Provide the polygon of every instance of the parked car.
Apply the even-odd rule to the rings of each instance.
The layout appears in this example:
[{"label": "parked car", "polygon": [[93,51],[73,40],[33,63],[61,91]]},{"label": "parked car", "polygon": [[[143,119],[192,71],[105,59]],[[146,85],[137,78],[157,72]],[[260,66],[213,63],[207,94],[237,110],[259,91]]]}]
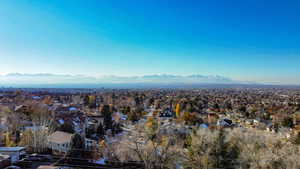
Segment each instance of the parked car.
[{"label": "parked car", "polygon": [[34,161],[41,161],[43,159],[40,157],[30,156],[25,160]]},{"label": "parked car", "polygon": [[53,158],[51,156],[47,155],[41,157],[41,161],[45,162],[52,161],[53,161]]}]

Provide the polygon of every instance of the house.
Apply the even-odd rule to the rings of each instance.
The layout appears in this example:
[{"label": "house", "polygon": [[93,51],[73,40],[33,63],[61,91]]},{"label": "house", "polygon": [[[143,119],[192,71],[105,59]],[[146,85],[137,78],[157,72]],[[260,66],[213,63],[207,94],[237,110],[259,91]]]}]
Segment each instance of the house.
[{"label": "house", "polygon": [[176,116],[175,115],[175,113],[173,112],[168,108],[166,109],[165,110],[160,112],[159,117],[168,117],[168,118]]},{"label": "house", "polygon": [[69,111],[72,112],[77,112],[79,110],[75,107],[69,107]]},{"label": "house", "polygon": [[203,123],[198,126],[201,128],[205,128],[206,130],[209,126],[207,124]]},{"label": "house", "polygon": [[283,127],[281,127],[278,129],[278,133],[280,136],[284,136],[283,137],[288,139],[291,138],[292,129]]},{"label": "house", "polygon": [[300,134],[300,125],[295,125],[293,129],[294,136],[295,135],[296,135]]},{"label": "house", "polygon": [[95,140],[85,138],[85,149],[88,150],[92,150],[96,147],[97,143]]},{"label": "house", "polygon": [[218,120],[217,124],[218,126],[229,127],[233,126],[233,124],[232,120],[225,118]]},{"label": "house", "polygon": [[273,123],[276,124],[281,124],[282,123],[284,119],[288,117],[288,114],[278,113],[276,114],[275,114],[271,116],[272,120]]},{"label": "house", "polygon": [[0,168],[4,168],[9,166],[11,164],[10,157],[9,155],[4,155],[0,154]]},{"label": "house", "polygon": [[26,113],[30,111],[29,107],[25,105],[19,105],[15,107],[14,110],[15,112],[22,113]]},{"label": "house", "polygon": [[208,122],[209,124],[213,124],[217,123],[217,122],[219,118],[219,116],[215,113],[208,113]]},{"label": "house", "polygon": [[24,147],[0,147],[0,154],[5,155],[9,155],[11,160],[11,163],[15,163],[19,161],[20,160],[20,156],[25,154],[26,152],[25,153],[26,148]]},{"label": "house", "polygon": [[104,117],[102,116],[96,116],[88,115],[86,119],[85,117],[85,122],[84,126],[86,126],[88,128],[92,129],[96,129],[99,125],[100,123],[103,124]]},{"label": "house", "polygon": [[297,113],[294,113],[293,117],[293,121],[294,125],[300,125],[300,112],[295,112]]},{"label": "house", "polygon": [[35,100],[40,100],[42,98],[39,96],[32,96],[32,99]]},{"label": "house", "polygon": [[57,131],[55,132],[49,136],[48,137],[48,147],[53,150],[53,154],[63,154],[67,153],[70,149],[70,146],[73,134],[72,134],[65,132],[59,131]]}]

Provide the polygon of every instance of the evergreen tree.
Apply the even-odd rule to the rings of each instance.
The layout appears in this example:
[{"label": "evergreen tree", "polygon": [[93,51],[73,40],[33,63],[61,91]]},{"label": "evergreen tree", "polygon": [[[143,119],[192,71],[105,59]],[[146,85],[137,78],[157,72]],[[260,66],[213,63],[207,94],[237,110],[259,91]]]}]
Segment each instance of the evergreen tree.
[{"label": "evergreen tree", "polygon": [[77,134],[73,135],[73,136],[71,140],[71,148],[68,155],[73,158],[82,158],[83,156],[84,151],[85,147],[85,145],[84,138],[79,135],[80,134]]},{"label": "evergreen tree", "polygon": [[97,135],[101,137],[103,137],[105,135],[105,131],[103,126],[102,123],[100,123],[97,129]]},{"label": "evergreen tree", "polygon": [[73,124],[69,122],[63,122],[65,123],[61,125],[59,129],[59,131],[61,131],[69,133],[74,133],[75,132],[74,129]]},{"label": "evergreen tree", "polygon": [[110,129],[112,129],[112,113],[111,113],[109,105],[104,105],[104,106],[101,112],[104,117],[104,122],[103,120],[104,124],[105,130]]},{"label": "evergreen tree", "polygon": [[89,96],[87,95],[82,96],[84,97],[83,100],[85,106],[88,106],[89,102]]},{"label": "evergreen tree", "polygon": [[239,153],[237,146],[233,146],[236,144],[230,144],[230,142],[226,141],[226,135],[225,137],[226,132],[222,129],[221,129],[218,134],[218,136],[215,141],[215,145],[212,150],[211,155],[211,165],[215,168],[234,168],[234,166],[237,162],[239,160],[237,160]]},{"label": "evergreen tree", "polygon": [[292,128],[294,126],[293,122],[293,118],[289,117],[285,118],[284,119],[282,122],[282,125],[283,127],[287,127]]}]

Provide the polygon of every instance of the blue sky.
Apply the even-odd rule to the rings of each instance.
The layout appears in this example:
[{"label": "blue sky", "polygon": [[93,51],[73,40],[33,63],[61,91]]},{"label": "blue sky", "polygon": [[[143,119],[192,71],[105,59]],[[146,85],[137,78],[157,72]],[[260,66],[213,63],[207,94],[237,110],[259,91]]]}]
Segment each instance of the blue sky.
[{"label": "blue sky", "polygon": [[211,0],[207,1],[195,0],[67,0],[42,0],[38,1],[30,0],[1,0],[0,5],[0,75],[14,72],[25,73],[80,74],[95,76],[102,75],[110,75],[127,76],[153,74],[170,74],[185,75],[192,74],[219,75],[245,81],[272,82],[287,84],[300,84],[300,1],[261,0]]}]

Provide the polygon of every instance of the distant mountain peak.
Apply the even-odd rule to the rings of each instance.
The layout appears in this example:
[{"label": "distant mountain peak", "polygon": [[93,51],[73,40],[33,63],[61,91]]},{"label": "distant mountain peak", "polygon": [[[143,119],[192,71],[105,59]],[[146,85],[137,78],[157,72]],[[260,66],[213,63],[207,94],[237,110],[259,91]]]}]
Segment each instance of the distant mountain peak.
[{"label": "distant mountain peak", "polygon": [[152,83],[158,84],[162,83],[163,84],[172,84],[176,83],[191,84],[230,84],[241,83],[238,81],[236,81],[229,78],[218,75],[203,75],[199,74],[185,75],[163,74],[157,74],[138,76],[114,76],[116,75],[93,77],[94,76],[76,75],[60,75],[47,73],[29,74],[16,73],[12,73],[6,75],[0,76],[1,84],[45,84],[43,83],[50,84],[70,84],[74,83],[78,84],[80,83],[82,84],[87,83],[91,84],[108,83],[116,83],[120,84],[125,83],[125,84],[132,83],[147,83],[154,84]]}]

